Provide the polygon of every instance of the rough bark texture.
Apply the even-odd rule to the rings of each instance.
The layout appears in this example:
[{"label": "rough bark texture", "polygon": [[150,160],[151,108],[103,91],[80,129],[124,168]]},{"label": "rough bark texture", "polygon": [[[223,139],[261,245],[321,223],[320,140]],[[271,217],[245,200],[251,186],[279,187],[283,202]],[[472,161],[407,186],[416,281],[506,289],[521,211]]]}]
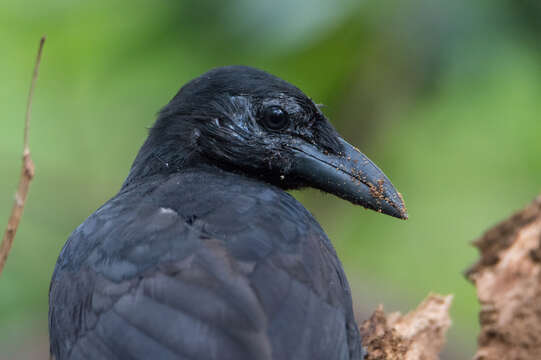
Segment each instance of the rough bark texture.
[{"label": "rough bark texture", "polygon": [[370,318],[361,325],[361,332],[363,336],[363,343],[368,353],[365,360],[436,360],[441,349],[445,342],[445,333],[452,323],[448,313],[453,296],[444,296],[431,294],[415,310],[403,316],[399,313],[393,313],[386,316],[381,305]]},{"label": "rough bark texture", "polygon": [[481,253],[481,260],[469,270],[467,276],[476,285],[481,308],[480,316],[481,330],[478,340],[478,350],[475,356],[475,360],[490,360],[495,359],[518,360],[541,359],[541,195],[529,206],[488,231],[474,243]]}]

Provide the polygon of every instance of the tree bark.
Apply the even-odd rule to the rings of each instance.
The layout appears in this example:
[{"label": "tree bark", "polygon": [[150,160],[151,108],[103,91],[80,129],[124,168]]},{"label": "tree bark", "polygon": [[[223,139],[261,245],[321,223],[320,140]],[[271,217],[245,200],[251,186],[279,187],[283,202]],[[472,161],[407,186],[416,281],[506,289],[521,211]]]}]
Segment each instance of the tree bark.
[{"label": "tree bark", "polygon": [[481,259],[467,273],[468,278],[475,284],[481,307],[480,318],[481,332],[478,338],[478,349],[474,360],[490,360],[495,359],[518,360],[541,359],[541,195],[532,204],[488,231],[474,243],[481,253]]},{"label": "tree bark", "polygon": [[385,314],[381,305],[373,314],[370,319],[364,322],[361,327],[361,333],[363,337],[363,343],[367,352],[366,360],[429,360],[438,359],[438,355],[445,342],[445,334],[451,323],[448,311],[452,301],[452,295],[444,296],[431,294],[413,311],[405,315],[398,313]]},{"label": "tree bark", "polygon": [[[486,232],[482,237],[474,242],[480,253],[480,260],[467,271],[466,275],[475,285],[481,308],[479,318],[481,329],[478,339],[478,348],[473,360],[541,360],[541,195],[528,206]],[[368,352],[365,360],[436,360],[445,340],[445,333],[451,324],[448,313],[452,296],[431,295],[414,311],[404,316],[397,314],[384,315],[381,305],[361,327],[365,347]]]}]

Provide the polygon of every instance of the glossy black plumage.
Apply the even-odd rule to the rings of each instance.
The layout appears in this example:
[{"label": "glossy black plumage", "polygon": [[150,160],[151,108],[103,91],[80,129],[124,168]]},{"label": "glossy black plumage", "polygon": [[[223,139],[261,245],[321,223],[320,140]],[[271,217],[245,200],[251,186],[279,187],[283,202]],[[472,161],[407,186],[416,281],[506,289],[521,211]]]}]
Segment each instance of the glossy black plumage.
[{"label": "glossy black plumage", "polygon": [[[94,213],[72,233],[61,253],[51,282],[49,319],[51,352],[56,359],[280,359],[361,359],[361,340],[353,315],[351,296],[345,275],[329,239],[308,211],[284,190],[310,185],[395,216],[406,217],[402,203],[388,179],[368,160],[358,165],[356,158],[365,159],[341,139],[314,104],[295,87],[266,73],[246,67],[229,67],[211,71],[185,86],[162,112],[141,150],[120,192]],[[258,115],[265,106],[281,106],[291,118],[290,126],[278,132],[265,130]],[[355,157],[354,171],[341,168]],[[325,182],[318,181],[311,172],[325,174]],[[347,175],[361,190],[343,181]]]}]

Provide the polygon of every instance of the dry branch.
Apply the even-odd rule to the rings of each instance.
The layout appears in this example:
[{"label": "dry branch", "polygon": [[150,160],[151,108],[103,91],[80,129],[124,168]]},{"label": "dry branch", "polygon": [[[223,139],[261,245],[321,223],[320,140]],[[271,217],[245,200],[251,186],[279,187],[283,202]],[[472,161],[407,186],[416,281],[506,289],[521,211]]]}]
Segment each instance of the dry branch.
[{"label": "dry branch", "polygon": [[11,214],[0,248],[0,277],[7,260],[8,255],[11,249],[17,229],[19,225],[28,193],[30,183],[34,175],[34,165],[31,157],[29,145],[29,128],[30,124],[32,100],[41,60],[42,51],[45,40],[45,36],[41,38],[38,51],[27,102],[24,131],[23,154],[23,161],[19,184]]},{"label": "dry branch", "polygon": [[541,359],[541,195],[529,206],[485,233],[475,244],[481,253],[481,260],[467,272],[468,277],[476,286],[481,308],[480,318],[481,332],[478,338],[478,349],[475,360],[490,360],[494,359],[519,360]]},{"label": "dry branch", "polygon": [[365,360],[436,360],[445,342],[445,334],[451,323],[448,311],[453,297],[431,294],[413,311],[403,316],[399,313],[392,313],[386,316],[381,305],[370,318],[361,325],[361,333],[363,337],[363,343],[368,353]]}]

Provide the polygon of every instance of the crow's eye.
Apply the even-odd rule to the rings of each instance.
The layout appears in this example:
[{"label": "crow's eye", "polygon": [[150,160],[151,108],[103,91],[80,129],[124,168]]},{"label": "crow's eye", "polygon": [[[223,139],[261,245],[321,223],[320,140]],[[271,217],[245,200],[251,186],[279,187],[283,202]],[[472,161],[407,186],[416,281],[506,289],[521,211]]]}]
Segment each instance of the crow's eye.
[{"label": "crow's eye", "polygon": [[270,106],[265,109],[263,113],[262,122],[265,127],[271,130],[280,130],[286,128],[289,124],[289,117],[287,113],[281,108],[277,106]]}]

